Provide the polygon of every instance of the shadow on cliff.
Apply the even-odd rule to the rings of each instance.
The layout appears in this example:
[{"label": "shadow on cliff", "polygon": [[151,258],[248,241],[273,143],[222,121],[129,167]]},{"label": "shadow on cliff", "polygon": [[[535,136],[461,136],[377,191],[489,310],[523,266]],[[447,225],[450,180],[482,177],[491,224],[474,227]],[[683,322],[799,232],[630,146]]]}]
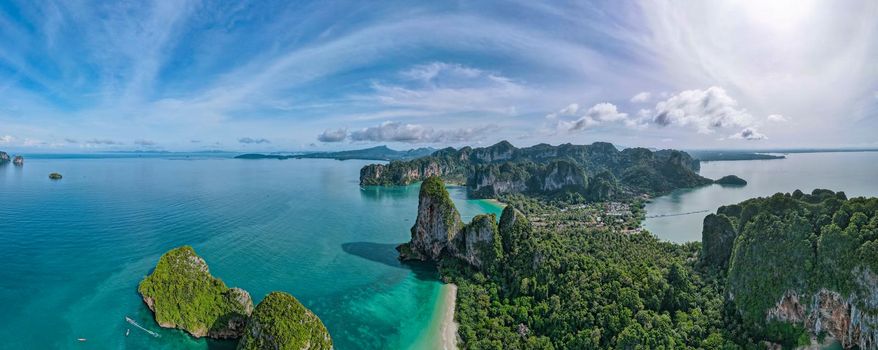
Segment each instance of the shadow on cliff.
[{"label": "shadow on cliff", "polygon": [[439,276],[437,268],[432,263],[422,262],[407,262],[403,263],[398,260],[399,253],[396,249],[397,244],[366,242],[348,242],[341,245],[342,249],[347,253],[361,258],[397,268],[411,270],[419,280],[432,281],[438,280]]}]

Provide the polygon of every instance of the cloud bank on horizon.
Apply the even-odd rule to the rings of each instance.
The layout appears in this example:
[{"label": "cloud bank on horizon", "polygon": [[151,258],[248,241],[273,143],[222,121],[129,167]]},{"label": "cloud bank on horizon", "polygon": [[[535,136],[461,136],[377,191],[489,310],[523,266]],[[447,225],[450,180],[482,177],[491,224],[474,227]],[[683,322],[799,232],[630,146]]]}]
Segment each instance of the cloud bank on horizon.
[{"label": "cloud bank on horizon", "polygon": [[0,149],[40,150],[199,149],[266,150],[334,149],[376,144],[453,146],[490,144],[505,138],[520,146],[541,143],[608,141],[631,146],[702,148],[878,146],[878,2],[817,0],[735,1],[555,2],[400,3],[259,1],[253,2],[181,0],[113,3],[93,1],[12,1],[0,4]]}]

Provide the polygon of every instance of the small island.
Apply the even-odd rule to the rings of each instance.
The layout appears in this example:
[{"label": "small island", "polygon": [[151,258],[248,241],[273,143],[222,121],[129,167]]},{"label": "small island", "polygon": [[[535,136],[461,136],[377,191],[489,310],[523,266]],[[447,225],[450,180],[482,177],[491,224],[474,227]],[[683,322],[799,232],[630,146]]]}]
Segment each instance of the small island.
[{"label": "small island", "polygon": [[328,331],[319,318],[291,295],[283,292],[271,292],[254,308],[249,292],[239,288],[228,288],[223,281],[211,275],[205,260],[196,254],[191,246],[183,246],[171,250],[162,255],[155,269],[140,283],[138,290],[144,302],[154,314],[156,322],[162,327],[182,329],[194,337],[207,337],[217,339],[241,339],[237,349],[332,349],[332,341]]},{"label": "small island", "polygon": [[260,302],[248,323],[237,349],[242,350],[274,349],[283,350],[293,350],[308,349],[321,350],[333,348],[332,341],[328,332],[321,320],[313,313],[302,305],[297,299],[288,293],[280,292],[271,292]]},{"label": "small island", "polygon": [[10,157],[7,152],[0,151],[0,163],[8,162],[10,161]]},{"label": "small island", "polygon": [[23,156],[18,155],[13,158],[13,164],[17,166],[23,166],[24,162],[24,160]]},{"label": "small island", "polygon": [[240,288],[228,288],[223,281],[212,276],[204,259],[198,256],[190,246],[183,246],[169,251],[162,256],[153,272],[140,283],[138,290],[147,306],[154,312],[157,323],[162,327],[182,329],[195,337],[226,338],[237,338],[241,336],[247,319],[254,309],[250,294]]},{"label": "small island", "polygon": [[54,172],[49,174],[49,178],[53,180],[58,180],[62,179],[62,175],[60,173]]},{"label": "small island", "polygon": [[728,175],[714,181],[714,183],[721,185],[732,186],[743,186],[747,185],[747,181],[737,176],[733,175]]}]

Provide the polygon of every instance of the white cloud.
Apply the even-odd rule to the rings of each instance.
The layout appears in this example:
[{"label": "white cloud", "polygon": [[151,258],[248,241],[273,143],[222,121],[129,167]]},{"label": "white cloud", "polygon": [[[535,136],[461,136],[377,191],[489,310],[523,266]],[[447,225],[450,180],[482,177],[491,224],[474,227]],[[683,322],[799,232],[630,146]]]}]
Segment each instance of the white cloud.
[{"label": "white cloud", "polygon": [[268,139],[262,138],[258,138],[244,137],[238,139],[238,142],[244,144],[264,144],[271,143]]},{"label": "white cloud", "polygon": [[747,128],[743,129],[739,132],[729,136],[730,139],[753,140],[763,140],[768,138],[765,135],[760,133],[753,128]]},{"label": "white cloud", "polygon": [[650,92],[643,91],[633,96],[630,100],[630,102],[635,103],[643,103],[647,102],[651,99],[652,95]]},{"label": "white cloud", "polygon": [[605,123],[610,123],[624,121],[628,122],[626,113],[620,112],[614,104],[603,102],[595,105],[588,109],[585,114],[576,120],[568,121],[561,120],[557,124],[558,130],[575,131],[580,130]]},{"label": "white cloud", "polygon": [[774,122],[788,122],[789,120],[789,118],[779,114],[772,114],[767,117],[768,122],[769,121]]},{"label": "white cloud", "polygon": [[323,142],[341,142],[347,138],[347,129],[343,128],[340,128],[335,130],[325,129],[322,133],[318,135],[317,140]]},{"label": "white cloud", "polygon": [[557,112],[551,113],[545,116],[546,119],[554,119],[560,116],[568,116],[576,114],[580,108],[579,104],[575,103],[571,103],[571,104]]},{"label": "white cloud", "polygon": [[495,128],[486,126],[477,128],[465,128],[441,130],[436,130],[431,127],[415,124],[405,124],[388,121],[376,126],[366,128],[354,131],[349,134],[352,141],[386,142],[427,143],[466,142],[480,139],[489,131]]},{"label": "white cloud", "polygon": [[12,142],[16,139],[12,136],[8,135],[3,135],[5,136],[0,136],[0,143],[7,144],[13,143]]},{"label": "white cloud", "polygon": [[685,90],[655,105],[652,122],[660,126],[667,126],[671,125],[695,127],[699,133],[708,134],[718,128],[733,127],[747,127],[753,125],[753,117],[747,110],[738,106],[738,102],[729,96],[723,88],[714,86],[704,90]]},{"label": "white cloud", "polygon": [[411,108],[430,111],[438,113],[477,112],[500,114],[516,114],[515,105],[529,96],[530,90],[522,84],[500,74],[457,64],[435,62],[416,66],[400,73],[402,80],[394,83],[378,82],[373,83],[374,99],[387,106]]}]

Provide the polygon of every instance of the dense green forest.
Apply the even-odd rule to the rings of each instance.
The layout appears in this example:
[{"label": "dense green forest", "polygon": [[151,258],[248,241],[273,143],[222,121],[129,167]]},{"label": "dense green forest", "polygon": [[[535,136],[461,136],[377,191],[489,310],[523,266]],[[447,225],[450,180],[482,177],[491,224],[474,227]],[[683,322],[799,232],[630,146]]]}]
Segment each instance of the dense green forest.
[{"label": "dense green forest", "polygon": [[[560,229],[556,226],[538,227],[528,222],[514,226],[501,223],[500,232],[505,244],[503,261],[490,268],[477,271],[454,259],[443,260],[440,268],[446,279],[458,284],[458,306],[459,334],[466,349],[582,349],[597,348],[662,349],[735,347],[724,319],[724,302],[720,294],[722,281],[696,271],[700,245],[696,243],[678,245],[661,241],[647,232],[620,233],[613,227],[597,228],[571,225]],[[504,197],[508,210],[519,207],[526,217],[547,217],[557,221],[560,202],[553,204],[522,196]],[[630,216],[626,225],[635,225],[640,216]]]},{"label": "dense green forest", "polygon": [[[604,348],[633,349],[756,349],[779,345],[788,348],[822,340],[828,334],[842,339],[844,334],[833,334],[828,319],[819,335],[808,331],[806,321],[766,322],[766,310],[777,303],[789,288],[806,295],[824,287],[847,296],[874,292],[874,285],[864,285],[855,273],[878,268],[875,257],[878,199],[846,199],[843,194],[817,189],[811,196],[798,192],[756,199],[723,208],[706,218],[704,248],[698,241],[681,245],[662,241],[639,227],[643,216],[641,203],[615,204],[572,204],[563,200],[510,195],[501,199],[508,204],[498,228],[504,249],[498,262],[477,269],[456,258],[445,258],[439,263],[443,278],[459,286],[457,312],[463,349],[581,349]],[[524,214],[513,223],[504,223],[508,211],[519,210]],[[607,217],[614,214],[612,224],[598,225],[590,215]],[[846,348],[857,344],[857,339],[841,340]],[[857,306],[863,308],[869,299],[864,296]]]}]

